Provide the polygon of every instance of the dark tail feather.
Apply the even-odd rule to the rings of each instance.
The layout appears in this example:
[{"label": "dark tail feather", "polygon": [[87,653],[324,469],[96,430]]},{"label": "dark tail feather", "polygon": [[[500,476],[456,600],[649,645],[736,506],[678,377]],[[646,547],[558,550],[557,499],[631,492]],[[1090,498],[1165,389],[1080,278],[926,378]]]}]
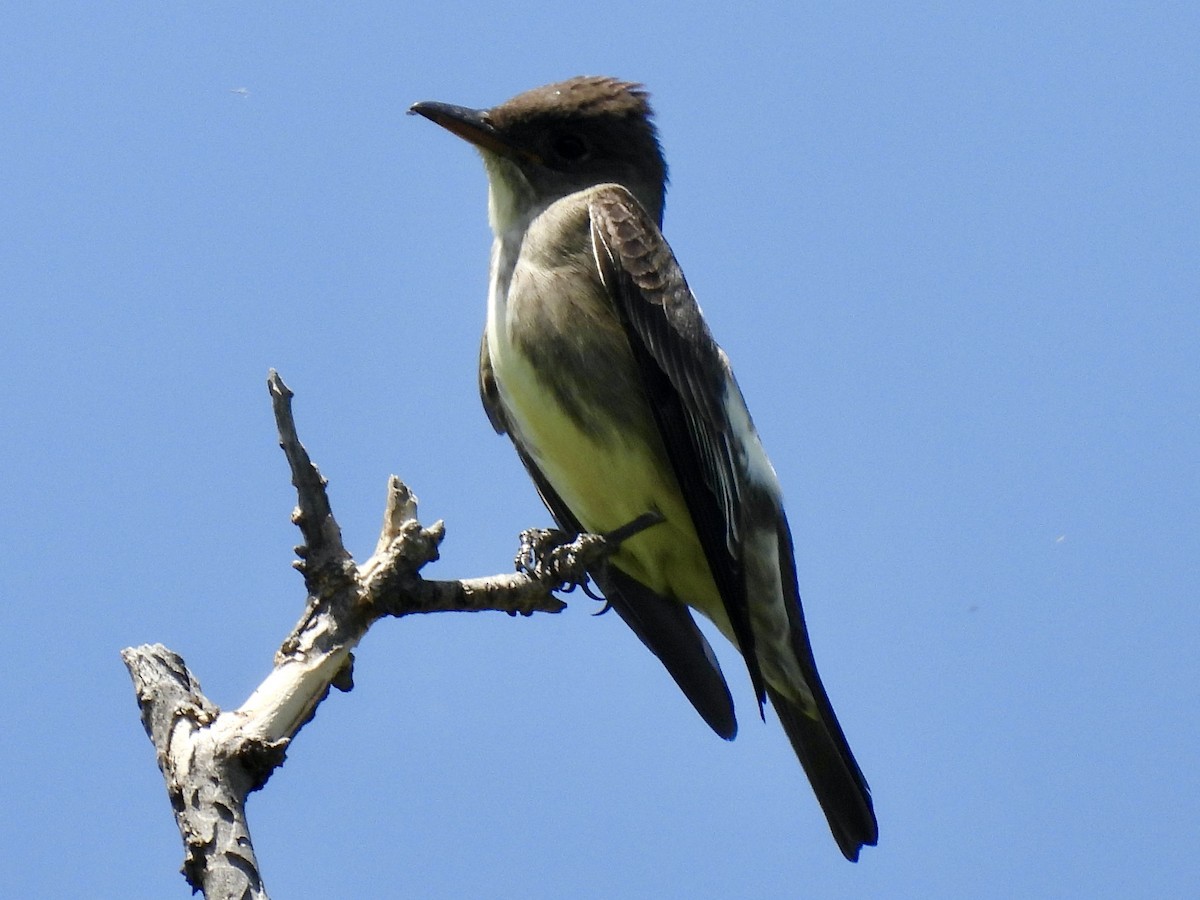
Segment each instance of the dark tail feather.
[{"label": "dark tail feather", "polygon": [[685,605],[657,594],[614,566],[599,566],[590,572],[612,607],[663,664],[698,712],[717,734],[728,741],[736,736],[737,726],[732,699],[715,654]]},{"label": "dark tail feather", "polygon": [[861,846],[877,844],[878,828],[868,786],[853,756],[831,708],[819,711],[820,718],[813,718],[799,705],[781,695],[768,684],[768,695],[825,814],[834,837],[845,857],[852,862],[857,861]]},{"label": "dark tail feather", "polygon": [[848,860],[856,863],[862,845],[877,845],[878,827],[868,785],[852,753],[819,677],[808,636],[798,589],[790,530],[781,509],[778,521],[778,540],[782,580],[790,621],[793,647],[803,678],[813,697],[815,708],[809,708],[786,698],[768,684],[767,691],[771,702],[818,799],[841,851]]}]

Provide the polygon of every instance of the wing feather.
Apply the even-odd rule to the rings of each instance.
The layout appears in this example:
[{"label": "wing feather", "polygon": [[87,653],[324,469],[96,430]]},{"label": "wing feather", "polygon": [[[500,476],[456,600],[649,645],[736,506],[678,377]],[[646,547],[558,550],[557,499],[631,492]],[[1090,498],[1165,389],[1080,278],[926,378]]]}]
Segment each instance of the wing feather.
[{"label": "wing feather", "polygon": [[701,311],[670,248],[653,220],[627,190],[614,185],[594,190],[590,203],[593,249],[603,282],[614,302],[632,348],[659,429],[688,506],[762,709],[766,690],[755,651],[738,523],[738,477],[726,404],[728,391],[735,390],[724,355],[713,339]]}]

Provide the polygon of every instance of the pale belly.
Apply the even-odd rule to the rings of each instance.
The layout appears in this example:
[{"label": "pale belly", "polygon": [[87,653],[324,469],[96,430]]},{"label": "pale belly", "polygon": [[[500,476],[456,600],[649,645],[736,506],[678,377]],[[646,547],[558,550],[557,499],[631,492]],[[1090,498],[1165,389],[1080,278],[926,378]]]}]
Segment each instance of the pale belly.
[{"label": "pale belly", "polygon": [[[493,363],[514,435],[532,456],[552,486],[587,531],[600,533],[616,529],[653,510],[666,520],[627,540],[611,560],[617,567],[660,594],[680,600],[702,612],[732,639],[727,617],[677,481],[659,447],[653,447],[612,429],[602,429],[598,435],[585,432],[555,403],[530,365],[509,347],[499,348],[492,345]],[[643,434],[654,430],[650,412],[640,397],[629,403],[642,406]]]}]

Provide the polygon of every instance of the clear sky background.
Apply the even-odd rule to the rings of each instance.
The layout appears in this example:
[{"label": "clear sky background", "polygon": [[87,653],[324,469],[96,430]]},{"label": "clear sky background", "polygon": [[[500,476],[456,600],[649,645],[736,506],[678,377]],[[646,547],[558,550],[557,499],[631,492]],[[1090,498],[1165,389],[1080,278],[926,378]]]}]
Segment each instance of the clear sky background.
[{"label": "clear sky background", "polygon": [[295,391],[300,433],[325,474],[348,545],[363,559],[374,546],[389,472],[402,476],[449,531],[434,577],[476,576],[509,570],[519,530],[549,522],[506,441],[491,434],[474,387],[489,246],[483,169],[471,148],[404,109],[426,98],[482,107],[574,73],[613,74],[649,85],[673,175],[664,228],[736,370],[786,491],[810,628],[824,680],[873,790],[882,836],[855,867],[843,861],[776,721],[758,722],[745,670],[728,644],[718,646],[742,716],[737,742],[716,739],[633,635],[582,596],[559,618],[449,615],[380,623],[359,649],[355,691],[329,698],[248,812],[267,884],[276,897],[919,898],[1194,896],[1200,881],[1200,591],[1200,14],[1194,4],[804,4],[486,4],[449,0],[432,4],[8,4],[0,19],[0,505],[4,512],[0,890],[5,897],[186,897],[179,838],[118,650],[159,640],[184,655],[214,702],[236,707],[259,681],[303,605],[302,580],[290,570],[292,493],[263,382],[273,365]]}]

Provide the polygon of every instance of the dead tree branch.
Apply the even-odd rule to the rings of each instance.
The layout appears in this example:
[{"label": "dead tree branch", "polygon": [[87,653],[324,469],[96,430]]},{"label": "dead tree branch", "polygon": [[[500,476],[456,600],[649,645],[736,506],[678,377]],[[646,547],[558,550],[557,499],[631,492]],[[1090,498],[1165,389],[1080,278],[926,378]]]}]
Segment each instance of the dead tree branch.
[{"label": "dead tree branch", "polygon": [[560,612],[565,606],[552,592],[585,583],[587,566],[597,564],[624,536],[583,535],[570,542],[551,532],[525,532],[516,573],[462,580],[436,581],[421,578],[420,569],[437,558],[445,527],[440,521],[427,528],[418,521],[416,496],[396,477],[390,477],[383,527],[373,556],[357,565],[344,546],[322,478],[298,438],[291,408],[292,393],[273,370],[267,379],[281,445],[290,467],[298,501],[292,517],[304,540],[295,550],[308,594],[304,614],[275,654],[274,669],[238,709],[221,711],[203,695],[199,683],[178,655],[159,644],[124,649],[121,654],[134,682],[143,723],[154,747],[185,847],[184,876],[209,899],[266,897],[245,816],[245,796],[262,787],[284,759],[288,745],[332,687],[348,691],[352,685],[353,651],[370,626],[382,617],[442,611]]}]

